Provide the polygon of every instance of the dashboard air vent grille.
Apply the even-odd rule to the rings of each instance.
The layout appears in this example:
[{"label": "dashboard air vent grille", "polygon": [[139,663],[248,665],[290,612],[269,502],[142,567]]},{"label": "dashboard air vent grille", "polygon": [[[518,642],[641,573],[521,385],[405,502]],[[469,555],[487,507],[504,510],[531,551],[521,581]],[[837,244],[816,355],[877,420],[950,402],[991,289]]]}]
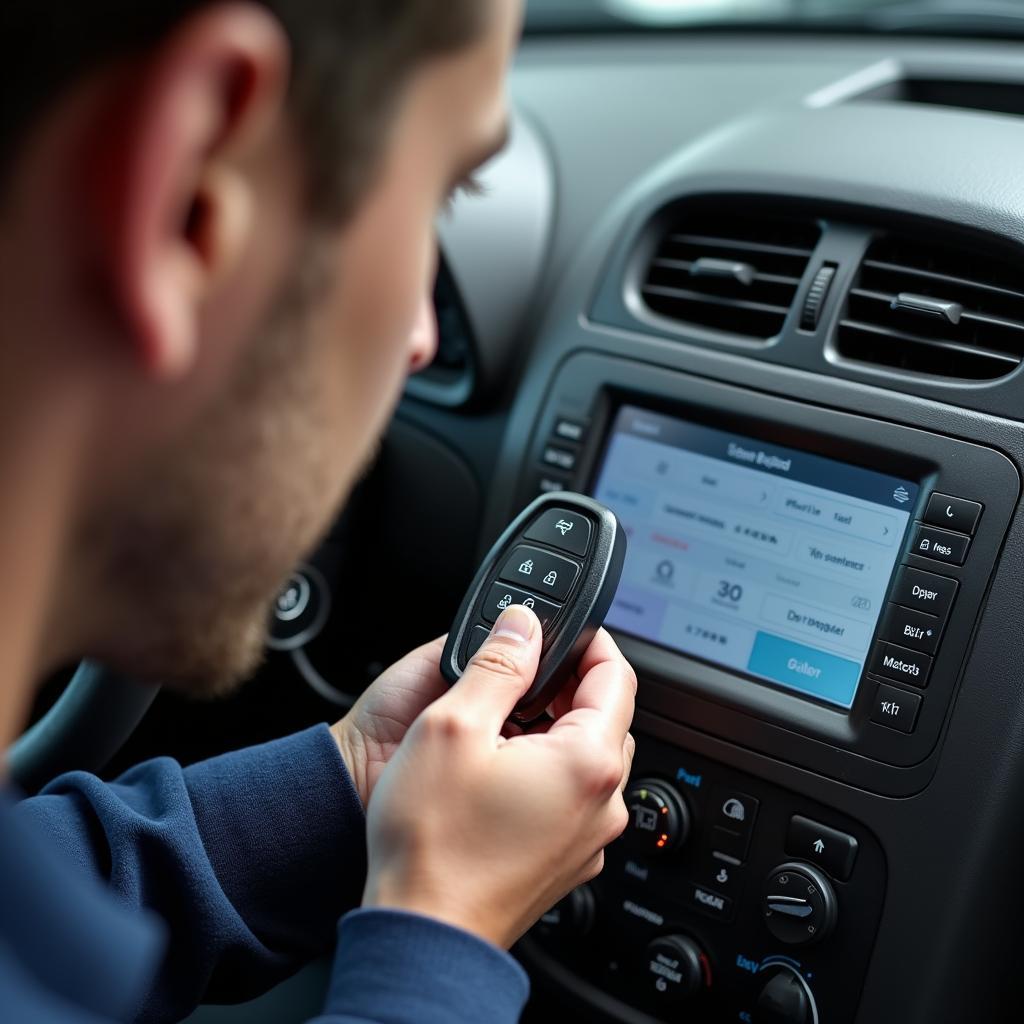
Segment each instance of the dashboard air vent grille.
[{"label": "dashboard air vent grille", "polygon": [[862,265],[838,331],[838,355],[855,361],[951,379],[991,380],[1007,376],[1024,360],[1024,267],[968,249],[884,235],[872,244]]},{"label": "dashboard air vent grille", "polygon": [[811,218],[785,218],[715,204],[713,208],[695,207],[673,220],[659,244],[642,280],[641,295],[647,309],[663,319],[753,339],[766,340],[780,333],[820,235],[819,227]]}]

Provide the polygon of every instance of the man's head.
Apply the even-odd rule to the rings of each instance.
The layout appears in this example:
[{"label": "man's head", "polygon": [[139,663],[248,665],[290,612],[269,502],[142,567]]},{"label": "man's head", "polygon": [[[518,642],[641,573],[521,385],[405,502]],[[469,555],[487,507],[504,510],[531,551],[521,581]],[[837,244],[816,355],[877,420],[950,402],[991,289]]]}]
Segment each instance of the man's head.
[{"label": "man's head", "polygon": [[322,535],[386,424],[406,373],[430,361],[436,339],[425,306],[435,265],[433,220],[451,189],[501,144],[505,133],[504,71],[518,31],[520,0],[270,0],[258,2],[17,0],[0,17],[6,40],[23,40],[21,101],[0,125],[0,291],[4,312],[0,384],[8,408],[32,410],[26,430],[66,421],[63,446],[79,467],[52,617],[57,657],[88,653],[125,670],[200,691],[220,687],[249,672],[259,654],[268,605],[289,569]]}]

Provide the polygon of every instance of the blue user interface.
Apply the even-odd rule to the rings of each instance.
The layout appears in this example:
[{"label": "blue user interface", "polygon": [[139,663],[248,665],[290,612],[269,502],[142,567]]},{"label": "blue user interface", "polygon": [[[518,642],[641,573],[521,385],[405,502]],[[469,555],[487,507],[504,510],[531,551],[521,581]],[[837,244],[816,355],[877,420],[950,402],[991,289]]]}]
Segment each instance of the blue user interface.
[{"label": "blue user interface", "polygon": [[619,411],[594,490],[595,497],[616,512],[630,539],[625,571],[606,624],[633,636],[843,708],[852,705],[876,626],[918,495],[918,484],[871,470],[627,406]]}]

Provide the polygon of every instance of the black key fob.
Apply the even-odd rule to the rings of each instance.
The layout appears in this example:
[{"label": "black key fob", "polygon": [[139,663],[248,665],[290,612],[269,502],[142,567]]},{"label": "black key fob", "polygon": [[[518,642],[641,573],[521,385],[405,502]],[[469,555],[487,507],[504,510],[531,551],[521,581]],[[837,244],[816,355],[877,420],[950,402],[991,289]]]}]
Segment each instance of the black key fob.
[{"label": "black key fob", "polygon": [[626,536],[613,511],[582,494],[557,492],[538,497],[505,531],[483,561],[463,601],[445,646],[441,664],[442,675],[451,683],[456,682],[503,610],[514,603],[532,607],[542,624],[544,641],[541,659],[533,685],[517,705],[511,717],[525,723],[540,716],[567,682],[606,616],[618,586],[626,552]]}]

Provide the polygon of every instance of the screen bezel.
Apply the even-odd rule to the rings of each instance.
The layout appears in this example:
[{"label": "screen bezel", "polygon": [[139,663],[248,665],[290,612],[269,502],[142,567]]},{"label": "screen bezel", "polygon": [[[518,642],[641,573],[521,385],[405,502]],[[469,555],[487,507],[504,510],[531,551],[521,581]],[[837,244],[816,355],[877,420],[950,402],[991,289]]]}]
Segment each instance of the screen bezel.
[{"label": "screen bezel", "polygon": [[[675,410],[667,413],[654,407],[649,400],[637,403],[619,399],[608,411],[607,423],[602,434],[602,443],[587,474],[586,493],[593,497],[609,456],[612,442],[621,433],[615,429],[623,411],[631,408],[683,424],[715,430],[727,436],[748,440],[755,444],[770,444],[798,454],[807,454],[826,459],[832,465],[851,466],[891,478],[896,482],[913,486],[917,492],[914,503],[901,511],[908,513],[907,523],[895,549],[893,566],[886,581],[885,596],[879,606],[872,629],[872,636],[864,656],[859,677],[849,705],[830,700],[703,656],[628,631],[619,627],[608,627],[618,636],[649,645],[673,655],[689,659],[747,681],[844,714],[852,710],[869,679],[866,667],[877,639],[889,595],[894,585],[915,520],[915,511],[921,503],[921,484],[917,479],[907,476],[898,477],[889,471],[840,459],[831,454],[824,455],[806,448],[782,443],[764,436],[754,437],[731,426],[726,428],[693,418],[684,418]],[[831,493],[843,496],[839,491]]]}]

